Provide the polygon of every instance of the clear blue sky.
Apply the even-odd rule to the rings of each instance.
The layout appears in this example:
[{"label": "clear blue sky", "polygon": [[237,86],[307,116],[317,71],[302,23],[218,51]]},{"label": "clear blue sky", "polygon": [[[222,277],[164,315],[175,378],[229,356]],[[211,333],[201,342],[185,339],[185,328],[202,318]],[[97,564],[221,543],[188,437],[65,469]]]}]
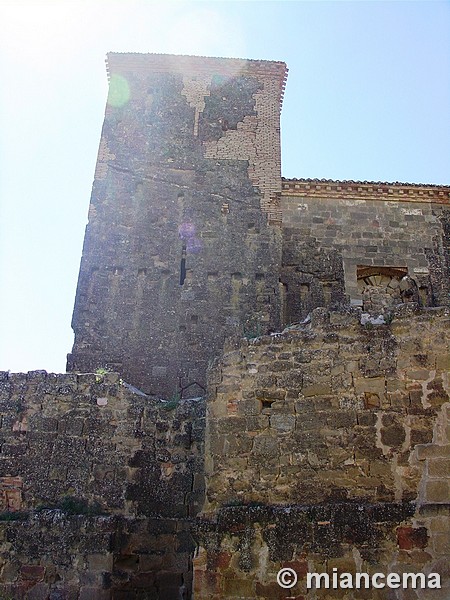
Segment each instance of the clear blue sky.
[{"label": "clear blue sky", "polygon": [[0,82],[0,369],[65,371],[65,354],[70,351],[73,339],[70,324],[84,232],[107,90],[104,60],[107,51],[154,52],[284,60],[290,69],[282,117],[283,176],[450,184],[450,2],[295,2],[154,2],[142,0],[12,1],[0,0]]}]

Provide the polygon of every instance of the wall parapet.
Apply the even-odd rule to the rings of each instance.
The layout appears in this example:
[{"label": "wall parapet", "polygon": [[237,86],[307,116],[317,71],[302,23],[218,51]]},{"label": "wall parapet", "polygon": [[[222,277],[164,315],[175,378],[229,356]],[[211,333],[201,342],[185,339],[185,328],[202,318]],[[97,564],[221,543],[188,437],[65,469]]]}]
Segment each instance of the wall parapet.
[{"label": "wall parapet", "polygon": [[[194,561],[194,591],[198,599],[232,600],[244,597],[265,600],[284,597],[315,598],[316,591],[306,587],[306,573],[356,572],[372,574],[393,572],[438,573],[442,580],[442,590],[433,590],[433,596],[442,600],[448,597],[448,496],[450,389],[450,357],[448,343],[450,312],[448,308],[421,309],[406,304],[394,312],[392,323],[381,325],[361,324],[361,310],[352,309],[330,312],[322,308],[313,311],[310,318],[281,332],[232,345],[210,372],[206,444],[206,501],[195,533],[201,547]],[[284,595],[275,579],[280,568],[292,568],[298,576],[298,583]],[[322,590],[320,597],[328,600],[336,597],[336,590]],[[417,592],[416,598],[429,598],[427,589]],[[391,590],[385,589],[377,597],[387,599]]]},{"label": "wall parapet", "polygon": [[282,185],[282,196],[299,195],[318,198],[323,197],[334,199],[367,199],[375,201],[420,202],[442,204],[450,204],[450,186],[430,184],[416,184],[393,182],[344,181],[323,179],[289,179],[283,178]]},{"label": "wall parapet", "polygon": [[243,341],[241,347],[226,355],[211,376],[206,445],[207,463],[207,499],[204,512],[208,513],[228,502],[298,503],[311,504],[342,499],[371,502],[411,500],[417,498],[421,471],[409,462],[416,444],[430,444],[433,440],[433,423],[449,399],[449,382],[450,358],[448,346],[449,312],[448,308],[417,310],[405,305],[394,314],[391,325],[361,325],[358,309],[327,313],[323,308],[313,311],[310,322],[290,327],[280,334]]}]

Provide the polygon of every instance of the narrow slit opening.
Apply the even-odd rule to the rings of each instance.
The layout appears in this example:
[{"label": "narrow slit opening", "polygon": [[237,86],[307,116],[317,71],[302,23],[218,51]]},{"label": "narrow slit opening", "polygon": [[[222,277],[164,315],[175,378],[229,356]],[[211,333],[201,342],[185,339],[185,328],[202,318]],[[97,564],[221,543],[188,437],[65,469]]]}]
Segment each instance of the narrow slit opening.
[{"label": "narrow slit opening", "polygon": [[183,285],[185,281],[186,277],[186,244],[184,243],[182,247],[181,261],[180,268],[180,285]]}]

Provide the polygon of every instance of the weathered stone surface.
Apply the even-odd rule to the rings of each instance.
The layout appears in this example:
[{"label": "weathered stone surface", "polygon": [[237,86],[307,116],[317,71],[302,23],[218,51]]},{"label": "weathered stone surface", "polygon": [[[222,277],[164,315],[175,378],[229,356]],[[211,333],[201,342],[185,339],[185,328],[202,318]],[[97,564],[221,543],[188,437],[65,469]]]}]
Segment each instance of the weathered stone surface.
[{"label": "weathered stone surface", "polygon": [[[223,386],[230,380],[241,380],[241,390],[235,394],[236,411],[254,394],[260,402],[260,411],[269,420],[258,428],[238,433],[242,451],[237,455],[229,452],[235,432],[226,424],[236,418],[221,406],[221,395],[211,394],[208,403],[206,453],[214,458],[206,466],[206,502],[203,510],[204,520],[199,520],[197,537],[207,560],[221,553],[235,557],[226,570],[215,569],[214,586],[204,592],[201,584],[205,573],[194,564],[196,598],[258,598],[311,597],[305,586],[305,571],[330,572],[332,566],[350,572],[386,572],[388,564],[392,571],[441,572],[448,592],[448,578],[440,561],[448,552],[448,532],[443,524],[449,499],[448,375],[436,368],[423,372],[416,369],[418,351],[435,367],[435,356],[448,354],[448,344],[440,335],[449,309],[429,311],[397,313],[388,329],[371,334],[360,324],[359,311],[331,314],[329,319],[322,313],[310,323],[296,326],[277,336],[276,344],[264,336],[252,344],[242,343],[240,363],[216,364]],[[259,373],[269,360],[277,364],[288,362],[290,356],[308,357],[308,362],[301,362],[303,387],[294,394],[287,391],[295,365],[281,377],[262,379]],[[285,597],[274,585],[279,567],[299,563],[299,583]],[[343,374],[349,369],[348,339],[358,348],[359,367],[349,382],[336,377],[330,378],[326,395],[318,382],[328,372]],[[335,349],[330,355],[315,348],[318,339],[325,339],[333,330]],[[320,596],[327,599],[337,597],[335,591]],[[417,591],[417,598],[429,599],[425,592]],[[414,391],[415,403],[409,402],[409,390]],[[254,441],[245,450],[244,438]],[[218,430],[222,432],[220,445],[216,443]],[[435,404],[430,396],[438,390]],[[383,592],[379,597],[387,600],[390,596]],[[249,363],[255,375],[249,377]],[[305,380],[310,383],[305,394]]]},{"label": "weathered stone surface", "polygon": [[[437,571],[447,578],[442,590],[401,592],[403,600],[448,599],[448,518],[450,442],[448,309],[450,286],[450,187],[438,186],[280,179],[279,111],[287,68],[282,62],[109,54],[110,89],[92,194],[73,319],[75,343],[67,365],[72,374],[0,374],[0,504],[0,595],[17,600],[190,600],[193,562],[195,569],[194,593],[197,600],[350,598],[354,592],[305,589],[307,569],[358,571]],[[279,567],[293,568],[300,577],[294,589],[284,590],[275,583]],[[361,598],[391,600],[390,590],[365,590]],[[207,421],[207,445],[202,446]]]},{"label": "weathered stone surface", "polygon": [[[171,404],[139,393],[111,372],[105,375],[57,376],[40,372],[39,377],[46,391],[39,392],[29,385],[30,375],[7,377],[0,383],[2,391],[2,444],[0,456],[0,495],[3,513],[19,519],[0,523],[1,549],[9,558],[1,571],[1,581],[15,582],[11,597],[21,597],[20,586],[27,586],[27,599],[61,598],[110,599],[118,589],[131,596],[146,578],[156,579],[162,568],[175,579],[191,577],[189,560],[195,545],[189,533],[192,519],[201,508],[204,492],[203,459],[204,402],[200,400],[181,400]],[[158,561],[152,565],[144,560],[140,568],[140,556],[156,555]],[[100,391],[106,402],[99,405],[96,400]],[[18,431],[17,422],[26,425]],[[72,585],[61,588],[61,581]]]},{"label": "weathered stone surface", "polygon": [[[418,372],[409,366],[416,361],[417,350],[410,356],[410,348],[421,347],[421,354],[429,357],[448,353],[448,343],[439,340],[442,319],[446,319],[446,308],[423,313],[397,314],[390,330],[369,336],[366,328],[359,323],[358,311],[343,313],[337,327],[324,318],[323,323],[312,327],[308,324],[287,330],[277,337],[277,343],[261,337],[258,344],[242,344],[239,361],[220,365],[222,386],[227,386],[230,380],[240,380],[239,390],[234,392],[234,408],[232,413],[224,407],[221,394],[211,395],[209,402],[207,449],[220,465],[220,469],[207,472],[208,506],[231,502],[253,502],[262,499],[273,503],[322,502],[336,495],[336,487],[345,492],[344,497],[359,500],[384,501],[395,497],[409,499],[421,476],[421,468],[394,466],[406,465],[417,444],[419,460],[430,457],[441,461],[430,463],[428,476],[443,479],[428,483],[427,491],[430,501],[443,502],[447,490],[444,445],[431,445],[434,420],[448,400],[448,392],[441,383],[448,377],[436,369],[419,374],[425,378],[417,391],[417,404],[423,410],[412,410],[408,397],[398,403],[394,391],[398,385],[405,390],[416,385]],[[317,383],[331,370],[344,372],[347,361],[347,340],[349,336],[363,348],[359,360],[390,361],[382,376],[360,373],[348,382],[338,378],[329,379],[327,384]],[[267,363],[267,346],[272,348],[271,364],[289,363],[289,356],[309,355],[309,363],[302,363],[301,379],[312,383],[295,394],[288,391],[298,376],[294,365],[279,378],[260,379],[260,367]],[[335,332],[337,348],[325,360],[323,352],[315,350],[316,340],[327,336],[330,331]],[[251,402],[254,423],[248,430],[234,414],[248,411],[248,398],[254,396],[261,403]],[[318,469],[307,477],[310,482],[305,486],[305,475],[299,466],[304,463]],[[268,417],[268,422],[257,424],[257,412]],[[389,347],[395,350],[392,355],[386,355],[386,345],[379,340],[389,341]],[[438,389],[440,394],[434,405],[430,400],[431,394]],[[249,363],[257,373],[248,376]],[[254,469],[261,474],[261,480],[255,480]],[[234,467],[235,458],[239,457],[239,468]]]},{"label": "weathered stone surface", "polygon": [[[415,195],[414,190],[366,184],[344,185],[340,182],[325,182],[302,180],[285,180],[281,204],[283,216],[283,255],[281,281],[286,287],[286,304],[284,312],[284,324],[301,321],[317,306],[335,307],[347,303],[347,297],[373,315],[388,315],[397,304],[417,302],[422,306],[448,305],[449,281],[449,219],[447,206],[427,203],[424,192]],[[413,206],[397,200],[407,199],[416,200]],[[430,190],[429,194],[437,201],[438,193]],[[395,193],[397,202],[390,202]],[[372,202],[375,196],[382,202]]]},{"label": "weathered stone surface", "polygon": [[139,388],[169,398],[180,392],[184,398],[202,395],[206,386],[206,368],[211,358],[219,354],[230,332],[252,337],[279,327],[280,312],[278,275],[281,258],[281,236],[268,222],[281,220],[275,197],[281,192],[279,110],[286,69],[284,63],[222,59],[173,57],[160,55],[109,54],[108,65],[113,96],[116,82],[125,81],[131,96],[119,106],[110,100],[107,107],[90,207],[73,320],[75,343],[67,364],[70,371],[91,371],[107,366]]}]

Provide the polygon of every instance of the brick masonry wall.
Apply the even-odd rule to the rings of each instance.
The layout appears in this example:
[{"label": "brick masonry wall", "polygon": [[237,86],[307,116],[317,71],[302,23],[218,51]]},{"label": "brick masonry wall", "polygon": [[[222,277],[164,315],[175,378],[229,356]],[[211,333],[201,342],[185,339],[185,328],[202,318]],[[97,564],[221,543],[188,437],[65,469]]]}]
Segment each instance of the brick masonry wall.
[{"label": "brick masonry wall", "polygon": [[[332,307],[350,301],[355,304],[363,303],[357,283],[357,266],[405,267],[414,281],[424,306],[448,305],[450,272],[448,225],[448,193],[438,202],[446,188],[433,190],[431,201],[427,201],[424,190],[414,190],[414,201],[400,201],[399,191],[408,199],[407,184],[391,188],[396,197],[389,200],[389,192],[366,184],[358,189],[355,183],[348,193],[342,184],[343,192],[333,192],[331,184],[327,197],[326,184],[318,185],[318,192],[312,184],[302,191],[296,191],[294,181],[286,183],[282,198],[283,228],[283,252],[281,281],[287,288],[285,324],[301,320],[316,306]],[[306,184],[297,185],[304,188]]]},{"label": "brick masonry wall", "polygon": [[276,220],[270,198],[277,204],[281,186],[279,128],[279,112],[285,73],[284,63],[193,58],[189,60],[153,55],[114,55],[109,55],[110,89],[90,206],[73,319],[75,343],[68,361],[68,371],[84,372],[107,366],[144,391],[170,398],[179,392],[185,397],[201,395],[206,385],[206,372],[209,360],[221,352],[225,338],[234,330],[240,335],[251,327],[263,333],[279,327],[280,314],[278,278],[281,258],[281,239],[279,228],[268,225],[270,220]]},{"label": "brick masonry wall", "polygon": [[26,598],[77,599],[174,598],[183,592],[188,599],[192,576],[191,560],[195,545],[192,535],[192,521],[202,506],[204,489],[203,466],[204,404],[200,399],[167,403],[144,395],[121,380],[117,374],[57,375],[39,371],[26,374],[1,374],[0,389],[1,422],[0,483],[0,537],[0,591],[15,598]]},{"label": "brick masonry wall", "polygon": [[[450,371],[449,338],[450,315],[447,308],[419,310],[406,306],[398,310],[390,326],[361,326],[357,309],[329,313],[323,309],[314,310],[311,323],[285,330],[282,334],[243,342],[241,346],[228,353],[210,373],[211,394],[208,404],[206,459],[207,494],[198,536],[202,547],[195,564],[196,598],[255,598],[316,597],[304,587],[306,571],[330,572],[334,566],[343,571],[387,572],[392,571],[439,572],[444,582],[444,590],[411,594],[407,598],[447,598],[449,590],[448,551],[449,469],[450,465],[449,418]],[[274,581],[279,567],[292,565],[301,575],[297,589],[283,592]],[[387,591],[370,590],[370,598],[390,598]],[[349,597],[335,591],[320,598]]]}]

